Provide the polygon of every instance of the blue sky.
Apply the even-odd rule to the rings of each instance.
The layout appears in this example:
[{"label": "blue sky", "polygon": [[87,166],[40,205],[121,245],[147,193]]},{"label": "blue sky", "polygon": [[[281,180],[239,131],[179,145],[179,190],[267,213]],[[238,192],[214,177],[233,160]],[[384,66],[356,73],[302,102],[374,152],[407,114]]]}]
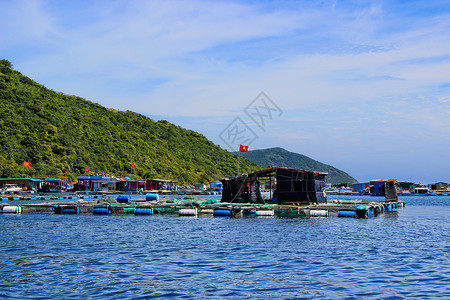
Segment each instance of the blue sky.
[{"label": "blue sky", "polygon": [[[423,182],[450,181],[450,4],[446,1],[122,1],[0,1],[0,57],[11,61],[17,70],[53,90],[76,95],[111,108],[136,111],[156,119],[165,119],[183,127],[201,132],[215,143],[227,148],[219,134],[238,116],[259,137],[250,145],[250,150],[279,146],[308,156],[346,171],[360,181],[378,178],[393,178]],[[258,127],[243,111],[262,91],[284,112],[268,119],[263,128]]]}]

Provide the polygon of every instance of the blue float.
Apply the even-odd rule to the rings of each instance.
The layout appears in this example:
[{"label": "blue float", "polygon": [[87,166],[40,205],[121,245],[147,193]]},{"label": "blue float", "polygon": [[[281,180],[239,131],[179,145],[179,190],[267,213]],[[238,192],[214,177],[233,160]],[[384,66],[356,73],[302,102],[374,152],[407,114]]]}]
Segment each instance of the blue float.
[{"label": "blue float", "polygon": [[243,212],[245,215],[254,215],[256,214],[256,210],[254,209],[244,209]]},{"label": "blue float", "polygon": [[69,206],[67,207],[61,207],[61,214],[80,214],[80,209],[79,207]]},{"label": "blue float", "polygon": [[146,201],[158,201],[159,199],[159,194],[155,193],[149,193],[147,194],[146,195]]},{"label": "blue float", "polygon": [[117,198],[117,202],[120,203],[129,203],[131,199],[131,196],[129,195],[119,195]]},{"label": "blue float", "polygon": [[392,205],[393,204],[386,204],[385,207],[387,212],[391,212],[393,210]]},{"label": "blue float", "polygon": [[93,214],[96,215],[110,215],[111,213],[111,209],[108,207],[94,207],[93,210]]},{"label": "blue float", "polygon": [[348,217],[355,218],[356,216],[356,212],[351,210],[339,210],[338,213],[338,217]]},{"label": "blue float", "polygon": [[135,208],[134,213],[136,215],[153,215],[153,208]]},{"label": "blue float", "polygon": [[213,212],[213,216],[231,216],[231,209],[216,208]]}]

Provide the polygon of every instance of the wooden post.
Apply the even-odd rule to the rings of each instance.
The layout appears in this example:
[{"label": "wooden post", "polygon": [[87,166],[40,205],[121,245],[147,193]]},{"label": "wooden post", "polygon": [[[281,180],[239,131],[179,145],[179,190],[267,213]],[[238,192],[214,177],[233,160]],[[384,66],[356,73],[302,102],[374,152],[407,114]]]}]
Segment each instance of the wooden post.
[{"label": "wooden post", "polygon": [[271,174],[269,179],[270,183],[270,196],[269,196],[272,202],[272,176]]}]

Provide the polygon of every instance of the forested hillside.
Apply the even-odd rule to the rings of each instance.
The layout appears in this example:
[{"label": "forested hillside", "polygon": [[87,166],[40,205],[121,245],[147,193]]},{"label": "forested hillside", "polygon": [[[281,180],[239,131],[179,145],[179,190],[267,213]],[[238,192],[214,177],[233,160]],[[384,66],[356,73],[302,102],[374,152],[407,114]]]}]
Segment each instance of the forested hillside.
[{"label": "forested hillside", "polygon": [[[76,96],[70,96],[52,91],[14,70],[8,60],[0,60],[0,129],[0,177],[20,177],[24,168],[25,176],[52,176],[65,177],[73,179],[78,175],[84,174],[86,167],[92,172],[101,171],[118,175],[128,175],[131,171],[131,163],[137,167],[132,169],[134,177],[161,178],[178,180],[182,182],[204,182],[235,174],[237,167],[237,157],[216,145],[197,132],[181,128],[166,121],[155,121],[142,115],[129,111],[124,112],[106,108]],[[246,160],[241,160],[240,165],[243,172],[258,169],[256,165]],[[31,162],[31,167],[23,167],[23,161]]]},{"label": "forested hillside", "polygon": [[288,167],[296,169],[308,170],[324,172],[328,172],[328,176],[326,177],[326,181],[333,184],[344,183],[356,183],[357,181],[347,173],[332,166],[324,164],[311,158],[301,154],[290,152],[284,149],[276,147],[278,148],[273,148],[249,151],[248,153],[240,153],[240,155],[257,164],[265,167],[270,166]]}]

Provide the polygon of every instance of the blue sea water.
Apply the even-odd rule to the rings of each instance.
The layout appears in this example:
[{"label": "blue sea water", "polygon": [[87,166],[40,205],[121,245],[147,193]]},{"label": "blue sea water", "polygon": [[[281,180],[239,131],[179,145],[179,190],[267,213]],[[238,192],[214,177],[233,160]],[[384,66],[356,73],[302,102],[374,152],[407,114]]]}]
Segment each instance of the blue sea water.
[{"label": "blue sea water", "polygon": [[[193,218],[157,215],[153,216],[107,216],[42,214],[0,215],[0,299],[96,299],[195,298],[314,299],[450,299],[450,196],[400,197],[406,201],[406,207],[369,219],[325,218],[310,219],[280,218],[223,218],[203,217]],[[329,196],[337,199],[350,197]]]}]

